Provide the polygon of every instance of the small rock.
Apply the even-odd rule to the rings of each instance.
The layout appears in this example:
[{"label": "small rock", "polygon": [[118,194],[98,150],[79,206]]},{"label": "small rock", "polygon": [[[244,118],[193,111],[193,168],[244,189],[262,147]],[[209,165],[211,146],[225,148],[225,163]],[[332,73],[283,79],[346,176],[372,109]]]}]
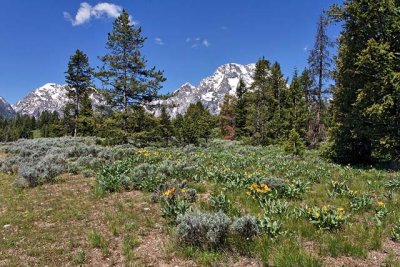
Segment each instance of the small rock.
[{"label": "small rock", "polygon": [[144,208],[144,211],[149,211],[151,209],[149,208]]},{"label": "small rock", "polygon": [[9,224],[7,224],[2,227],[6,229],[11,227],[11,225]]}]

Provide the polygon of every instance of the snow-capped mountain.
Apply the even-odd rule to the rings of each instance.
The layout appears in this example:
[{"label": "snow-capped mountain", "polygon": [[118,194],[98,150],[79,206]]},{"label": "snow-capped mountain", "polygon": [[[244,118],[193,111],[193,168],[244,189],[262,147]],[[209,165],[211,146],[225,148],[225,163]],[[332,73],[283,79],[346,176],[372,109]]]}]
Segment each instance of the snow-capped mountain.
[{"label": "snow-capped mountain", "polygon": [[[186,83],[172,93],[170,97],[166,99],[153,101],[146,106],[149,111],[154,113],[157,117],[161,111],[161,106],[166,106],[168,112],[173,118],[178,114],[185,113],[190,104],[201,101],[205,107],[209,109],[212,114],[218,114],[220,111],[220,104],[227,93],[234,95],[241,77],[248,87],[253,81],[253,77],[255,69],[255,64],[242,65],[240,64],[230,63],[218,67],[214,74],[202,80],[198,86],[194,86],[190,83]],[[53,83],[48,83],[34,90],[7,110],[12,111],[12,108],[16,113],[29,115],[37,117],[44,111],[52,112],[56,111],[62,114],[63,109],[69,101],[67,94],[66,85],[61,85]],[[94,108],[104,104],[104,98],[100,93],[96,92],[90,96]]]},{"label": "snow-capped mountain", "polygon": [[8,118],[12,117],[16,115],[16,113],[12,107],[4,98],[0,96],[0,116],[2,116],[6,118]]},{"label": "snow-capped mountain", "polygon": [[[22,114],[38,117],[42,111],[47,111],[51,112],[56,111],[62,114],[62,111],[66,104],[70,101],[67,95],[66,85],[61,85],[53,83],[48,83],[34,90],[13,106],[13,108],[17,113]],[[97,93],[90,94],[93,106],[95,107],[100,105],[103,99],[101,95]]]},{"label": "snow-capped mountain", "polygon": [[165,106],[169,114],[173,117],[186,111],[190,104],[200,101],[213,114],[218,114],[220,111],[220,104],[227,93],[234,95],[236,91],[240,79],[241,77],[248,87],[253,81],[253,77],[255,69],[255,64],[242,65],[240,64],[230,63],[218,67],[214,74],[202,80],[197,87],[187,83],[183,85],[178,89],[167,99],[153,101],[148,107],[153,107],[152,110],[156,116],[160,115],[161,110],[160,106]]}]

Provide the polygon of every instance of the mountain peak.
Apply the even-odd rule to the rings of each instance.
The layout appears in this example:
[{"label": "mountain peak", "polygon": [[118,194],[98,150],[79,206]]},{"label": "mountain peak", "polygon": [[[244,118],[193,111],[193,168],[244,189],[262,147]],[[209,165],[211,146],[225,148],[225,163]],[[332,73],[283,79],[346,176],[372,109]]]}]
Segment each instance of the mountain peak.
[{"label": "mountain peak", "polygon": [[[228,63],[218,67],[212,75],[202,80],[198,86],[194,86],[187,82],[174,92],[171,97],[165,100],[157,100],[150,104],[152,106],[166,106],[167,110],[172,117],[174,117],[179,114],[183,114],[186,111],[190,104],[200,101],[214,115],[219,114],[220,110],[220,104],[226,94],[236,94],[236,89],[240,79],[243,79],[246,85],[250,85],[253,81],[253,76],[255,68],[255,64],[250,64],[244,65],[236,63]],[[157,116],[160,115],[160,109],[155,109],[153,113]]]},{"label": "mountain peak", "polygon": [[0,97],[0,116],[6,117],[7,118],[15,116],[16,113],[15,112],[11,105],[1,96]]},{"label": "mountain peak", "polygon": [[[62,85],[55,83],[46,83],[40,87],[35,89],[26,96],[21,100],[16,103],[13,107],[17,113],[37,117],[44,111],[54,112],[55,111],[61,114],[66,104],[70,102],[70,100],[67,95],[67,85]],[[93,95],[98,93],[93,93],[90,98],[94,107],[99,106],[102,101],[102,97]]]}]

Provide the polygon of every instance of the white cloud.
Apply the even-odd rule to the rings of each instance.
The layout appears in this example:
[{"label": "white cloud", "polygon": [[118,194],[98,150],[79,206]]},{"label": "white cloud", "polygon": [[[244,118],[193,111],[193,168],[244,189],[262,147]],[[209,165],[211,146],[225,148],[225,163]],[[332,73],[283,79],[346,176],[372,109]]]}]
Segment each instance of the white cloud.
[{"label": "white cloud", "polygon": [[229,28],[227,26],[223,26],[222,25],[221,30],[227,30]]},{"label": "white cloud", "polygon": [[155,43],[155,44],[160,45],[164,45],[164,43],[162,39],[160,38],[156,38],[154,39]]},{"label": "white cloud", "polygon": [[[120,6],[110,3],[99,3],[94,6],[92,6],[86,2],[82,2],[74,18],[67,12],[63,13],[64,17],[71,22],[73,26],[77,26],[82,25],[90,21],[92,18],[99,19],[104,17],[109,18],[115,18],[119,16],[122,12],[123,8]],[[139,23],[135,21],[130,16],[130,20],[133,25]]]},{"label": "white cloud", "polygon": [[202,43],[204,47],[205,46],[207,48],[211,45],[209,41],[206,39],[204,39]]},{"label": "white cloud", "polygon": [[302,49],[306,52],[308,51],[308,45],[304,45],[306,46]]},{"label": "white cloud", "polygon": [[189,37],[185,40],[191,47],[192,48],[197,48],[195,47],[203,46],[207,48],[211,46],[211,43],[206,39],[199,37],[193,38],[189,38]]}]

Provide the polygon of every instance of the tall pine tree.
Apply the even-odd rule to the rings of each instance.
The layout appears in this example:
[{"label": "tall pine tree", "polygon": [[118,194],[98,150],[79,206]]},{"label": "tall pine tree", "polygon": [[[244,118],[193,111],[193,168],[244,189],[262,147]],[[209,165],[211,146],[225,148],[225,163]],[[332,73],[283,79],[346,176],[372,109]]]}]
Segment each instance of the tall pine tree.
[{"label": "tall pine tree", "polygon": [[66,73],[67,91],[68,89],[67,96],[73,101],[74,119],[74,136],[77,136],[78,131],[79,109],[80,111],[81,102],[83,98],[87,98],[91,89],[92,83],[92,75],[93,71],[89,64],[89,60],[86,54],[79,50],[76,50],[75,55],[71,56],[70,60],[68,64],[68,69]]},{"label": "tall pine tree", "polygon": [[236,138],[239,138],[245,135],[246,135],[246,117],[247,112],[246,108],[247,102],[247,89],[243,79],[240,79],[239,82],[238,86],[236,90],[236,103],[234,112],[235,122],[235,134]]},{"label": "tall pine tree", "polygon": [[268,78],[270,74],[270,62],[264,58],[262,58],[256,63],[256,67],[253,79],[255,79],[251,86],[252,92],[248,94],[248,99],[246,123],[246,129],[250,134],[253,143],[258,145],[267,144],[269,143],[271,137],[268,129],[269,125],[268,124],[274,112],[274,107],[269,104],[275,100],[273,93],[269,89]]},{"label": "tall pine tree", "polygon": [[285,116],[284,120],[285,126],[285,133],[284,137],[288,138],[290,134],[290,131],[294,129],[298,133],[301,138],[305,138],[309,114],[308,111],[305,89],[302,83],[302,77],[299,77],[297,70],[295,70],[290,86],[285,91],[284,103],[285,113],[284,111]]},{"label": "tall pine tree", "polygon": [[146,67],[147,62],[141,53],[145,40],[141,33],[142,31],[141,27],[136,27],[131,23],[129,14],[124,9],[121,14],[114,22],[112,32],[108,34],[108,39],[106,47],[109,53],[101,58],[103,66],[97,76],[106,87],[110,88],[109,100],[113,107],[119,108],[122,112],[122,125],[124,130],[127,130],[128,112],[145,102],[150,101],[157,96],[158,92],[161,88],[161,83],[166,80],[163,76],[163,72],[158,70],[154,67],[150,69]]},{"label": "tall pine tree", "polygon": [[167,144],[170,142],[173,135],[173,128],[170,116],[168,114],[165,106],[164,105],[161,109],[161,114],[159,118],[159,134],[161,138],[161,141]]},{"label": "tall pine tree", "polygon": [[330,12],[333,19],[343,23],[343,28],[339,40],[339,52],[337,60],[336,85],[333,102],[334,127],[332,131],[332,139],[331,156],[338,161],[346,163],[351,162],[369,162],[377,160],[400,161],[400,40],[400,2],[396,0],[383,0],[379,1],[367,0],[346,0],[342,6],[333,6]]},{"label": "tall pine tree", "polygon": [[329,50],[333,45],[327,34],[327,27],[328,23],[325,16],[321,15],[318,22],[316,38],[314,46],[310,53],[308,61],[310,70],[315,84],[312,88],[311,94],[313,118],[310,122],[309,129],[310,142],[311,146],[317,146],[325,137],[324,113],[325,106],[323,97],[326,92],[326,82],[331,76],[331,69],[332,61]]}]

